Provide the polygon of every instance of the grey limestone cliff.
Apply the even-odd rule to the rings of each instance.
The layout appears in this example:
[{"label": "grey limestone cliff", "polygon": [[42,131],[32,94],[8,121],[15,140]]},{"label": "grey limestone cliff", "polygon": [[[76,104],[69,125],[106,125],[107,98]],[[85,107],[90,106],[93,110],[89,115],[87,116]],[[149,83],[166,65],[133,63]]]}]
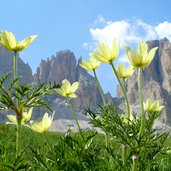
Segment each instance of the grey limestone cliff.
[{"label": "grey limestone cliff", "polygon": [[[148,97],[152,100],[160,100],[161,103],[165,105],[165,109],[160,119],[161,122],[171,125],[171,43],[165,38],[161,40],[149,41],[147,42],[150,49],[154,47],[158,47],[158,49],[154,58],[152,62],[148,67],[143,69],[142,74],[142,80],[143,94],[144,100],[145,102]],[[137,75],[137,70],[129,80],[128,78],[127,87],[127,92],[129,100],[131,104],[132,108],[133,111],[137,111],[139,104],[138,92]],[[123,96],[119,88],[117,88],[117,92],[116,95],[118,98]]]},{"label": "grey limestone cliff", "polygon": [[[1,45],[0,47],[0,74],[1,76],[6,73],[11,72],[12,75],[13,69],[13,53],[8,51],[4,48]],[[19,75],[22,77],[21,82],[23,84],[31,83],[33,81],[32,76],[32,72],[31,67],[27,64],[24,63],[20,57],[18,57],[18,60],[17,65],[19,69],[18,70]]]},{"label": "grey limestone cliff", "polygon": [[[72,83],[76,81],[80,82],[79,83],[79,86],[77,92],[77,96],[79,96],[75,99],[72,99],[72,103],[75,109],[78,113],[80,113],[84,114],[85,108],[89,108],[96,109],[97,105],[102,103],[101,97],[97,86],[94,77],[89,74],[86,70],[82,69],[79,65],[82,59],[81,58],[77,61],[76,62],[76,58],[72,52],[68,50],[57,52],[55,57],[54,55],[45,60],[42,60],[39,67],[38,68],[36,73],[34,76],[34,81],[38,83],[49,82],[55,82],[59,84],[63,81],[61,80],[67,79]],[[51,103],[55,110],[60,111],[60,110],[65,103],[65,99],[57,95],[50,99],[50,103]],[[109,92],[106,97],[108,102],[112,102],[112,97]],[[60,103],[60,108],[59,106]]]}]

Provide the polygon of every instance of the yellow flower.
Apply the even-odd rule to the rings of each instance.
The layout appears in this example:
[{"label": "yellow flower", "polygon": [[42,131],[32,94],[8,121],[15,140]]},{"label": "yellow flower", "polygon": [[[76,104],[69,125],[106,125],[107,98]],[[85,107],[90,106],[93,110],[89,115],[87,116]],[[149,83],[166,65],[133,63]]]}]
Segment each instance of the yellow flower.
[{"label": "yellow flower", "polygon": [[77,89],[79,84],[78,82],[75,82],[71,85],[69,81],[66,79],[62,81],[62,83],[61,88],[58,88],[56,89],[57,93],[61,94],[59,95],[66,97],[75,98],[78,96],[74,93]]},{"label": "yellow flower", "polygon": [[42,133],[47,131],[50,127],[51,126],[54,115],[55,112],[53,112],[52,116],[48,116],[48,113],[45,113],[41,121],[40,122],[36,122],[32,120],[30,122],[30,128],[35,131],[39,133]]},{"label": "yellow flower", "polygon": [[151,113],[152,112],[157,112],[161,111],[164,107],[165,106],[160,105],[160,102],[158,100],[153,102],[149,99],[148,98],[145,104],[144,102],[144,110]]},{"label": "yellow flower", "polygon": [[3,32],[0,35],[0,42],[6,49],[10,51],[14,51],[18,52],[21,51],[29,46],[34,40],[37,36],[38,35],[34,35],[30,36],[19,42],[16,41],[15,37],[12,32],[5,31],[1,31]]},{"label": "yellow flower", "polygon": [[30,108],[28,112],[23,112],[22,117],[22,121],[25,123],[29,121],[32,115],[33,108]]},{"label": "yellow flower", "polygon": [[121,114],[120,118],[121,116],[121,120],[122,118],[123,120],[122,119],[123,123],[128,123],[130,121],[134,121],[134,118],[132,114],[130,114],[130,119],[128,119],[128,118],[125,114]]},{"label": "yellow flower", "polygon": [[134,67],[131,65],[126,68],[125,67],[124,65],[120,63],[119,65],[118,63],[117,70],[116,68],[119,77],[122,78],[127,78],[131,77],[134,72]]},{"label": "yellow flower", "polygon": [[130,62],[133,66],[138,68],[138,67],[142,68],[148,66],[151,62],[153,59],[155,55],[155,53],[158,48],[159,47],[152,48],[149,52],[148,50],[148,46],[146,42],[142,41],[138,46],[137,51],[133,51],[130,47],[126,46],[125,45],[126,53],[126,54]]},{"label": "yellow flower", "polygon": [[93,52],[91,55],[93,56],[99,61],[103,63],[106,63],[111,62],[116,59],[119,53],[119,44],[114,40],[112,43],[112,45],[110,49],[105,43],[99,43],[97,48],[97,52]]},{"label": "yellow flower", "polygon": [[[26,124],[24,123],[27,123],[30,119],[32,115],[32,112],[33,108],[30,108],[28,112],[23,112],[22,117],[21,124],[24,125]],[[11,122],[6,122],[6,124],[17,124],[17,119],[15,115],[7,115],[7,116],[10,121]]]},{"label": "yellow flower", "polygon": [[86,70],[94,70],[98,68],[100,64],[99,60],[98,62],[97,59],[93,57],[92,53],[91,52],[89,61],[82,60],[82,64],[79,65]]},{"label": "yellow flower", "polygon": [[170,155],[171,153],[171,149],[169,149],[165,152]]}]

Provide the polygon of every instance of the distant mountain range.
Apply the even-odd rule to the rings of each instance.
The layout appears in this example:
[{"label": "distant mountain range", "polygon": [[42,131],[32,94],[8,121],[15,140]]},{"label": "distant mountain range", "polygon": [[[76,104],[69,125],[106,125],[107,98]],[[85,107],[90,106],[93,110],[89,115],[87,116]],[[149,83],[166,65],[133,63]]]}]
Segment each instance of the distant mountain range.
[{"label": "distant mountain range", "polygon": [[[89,107],[93,109],[96,109],[97,104],[101,104],[102,100],[95,81],[94,77],[92,76],[86,71],[79,66],[82,59],[81,58],[77,61],[74,53],[69,50],[64,50],[58,52],[45,60],[42,60],[34,76],[30,67],[27,63],[26,65],[19,57],[18,64],[18,71],[21,76],[22,74],[22,83],[25,84],[29,83],[34,82],[38,84],[45,82],[52,82],[61,83],[66,77],[71,83],[77,81],[79,82],[79,87],[77,91],[78,98],[71,101],[76,111],[80,114],[84,114],[85,108]],[[148,41],[149,48],[159,47],[153,61],[147,69],[143,69],[142,76],[142,83],[144,100],[145,102],[147,98],[151,98],[153,100],[159,100],[165,105],[165,109],[160,119],[161,122],[171,125],[171,43],[165,38],[161,40]],[[66,105],[65,99],[58,95],[54,95],[48,99],[49,103],[53,106],[53,108],[56,112],[56,118],[67,119],[71,119],[72,117],[70,111]],[[139,112],[139,104],[137,78],[137,72],[128,80],[127,91],[128,97],[130,101],[131,105],[132,111]],[[13,54],[9,52],[2,47],[0,47],[0,75],[1,75],[7,72],[12,71],[13,58]],[[120,109],[124,111],[124,102],[122,94],[118,86],[115,99],[108,92],[105,96],[108,103],[116,101]],[[38,118],[44,113],[45,109],[40,109],[36,111],[35,117]],[[6,116],[2,114],[0,118],[5,120]],[[83,115],[79,115],[80,120]]]},{"label": "distant mountain range", "polygon": [[[50,57],[46,60],[42,60],[34,76],[31,69],[29,65],[24,63],[21,58],[18,58],[18,72],[22,77],[21,84],[25,84],[33,82],[37,84],[48,82],[55,82],[59,84],[65,79],[68,79],[72,83],[78,80],[79,84],[79,87],[77,91],[78,98],[74,99],[71,101],[77,113],[81,114],[85,114],[85,108],[96,109],[97,104],[101,104],[102,100],[94,78],[86,71],[79,66],[81,59],[76,62],[76,58],[72,52],[68,50],[64,50],[58,52],[54,55]],[[60,96],[55,93],[56,95],[49,97],[48,101],[53,107],[56,112],[56,118],[61,118],[68,119],[72,118],[70,111],[66,105],[65,98]],[[1,74],[8,72],[13,72],[13,54],[9,52],[1,46],[0,49],[0,70]],[[36,109],[34,114],[35,118],[39,118],[46,110],[42,109]],[[108,92],[105,96],[107,101],[108,102],[112,102],[112,96]],[[6,117],[3,113],[0,117],[4,120]],[[79,118],[82,118],[80,114]]]},{"label": "distant mountain range", "polygon": [[[142,83],[144,102],[148,97],[152,100],[160,100],[160,101],[164,106],[165,104],[165,109],[163,113],[160,118],[161,123],[166,123],[167,125],[171,125],[171,44],[168,39],[165,38],[161,40],[149,41],[147,42],[150,49],[154,47],[158,47],[158,49],[154,58],[152,62],[149,67],[143,69],[142,76]],[[138,113],[139,109],[138,85],[137,82],[137,72],[135,72],[133,76],[128,80],[127,87],[127,92],[129,100],[130,101],[132,110],[133,110]],[[119,87],[117,88],[116,97],[121,99],[122,95],[122,94]],[[124,107],[120,105],[121,109],[122,108]]]}]

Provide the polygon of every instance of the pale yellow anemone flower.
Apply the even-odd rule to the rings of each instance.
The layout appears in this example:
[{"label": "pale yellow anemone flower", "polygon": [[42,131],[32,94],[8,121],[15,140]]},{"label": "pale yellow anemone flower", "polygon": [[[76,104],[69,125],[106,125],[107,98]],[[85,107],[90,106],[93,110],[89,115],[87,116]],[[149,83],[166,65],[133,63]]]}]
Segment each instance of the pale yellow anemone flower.
[{"label": "pale yellow anemone flower", "polygon": [[102,43],[99,43],[97,48],[97,52],[93,52],[92,55],[93,56],[99,61],[103,63],[106,63],[111,62],[116,59],[119,53],[119,48],[120,48],[118,43],[114,40],[112,43],[112,44],[111,48],[106,45],[107,44],[100,42]]},{"label": "pale yellow anemone flower", "polygon": [[145,111],[150,113],[153,112],[157,112],[161,111],[164,107],[165,106],[162,106],[158,100],[153,102],[149,99],[147,99],[146,103],[142,103],[144,104],[144,109]]},{"label": "pale yellow anemone flower", "polygon": [[48,116],[48,113],[45,113],[41,121],[40,122],[36,122],[32,120],[30,122],[30,128],[35,131],[39,133],[43,133],[47,131],[48,131],[48,130],[50,127],[52,123],[52,122],[55,112],[53,112],[52,116]]},{"label": "pale yellow anemone flower", "polygon": [[171,155],[171,149],[169,149],[165,152],[170,155]]},{"label": "pale yellow anemone flower", "polygon": [[138,46],[137,51],[133,51],[131,47],[125,46],[126,52],[126,54],[130,62],[134,67],[139,68],[147,67],[150,64],[154,57],[157,49],[158,49],[158,47],[152,48],[149,52],[148,47],[148,46],[146,42],[142,41]]},{"label": "pale yellow anemone flower", "polygon": [[[121,120],[122,118],[123,120],[122,119],[123,123],[127,123],[131,121],[133,122],[134,121],[134,117],[130,112],[130,119],[128,119],[128,118],[125,114],[121,114],[120,116]],[[131,124],[131,123],[130,122],[130,124]]]},{"label": "pale yellow anemone flower", "polygon": [[23,50],[29,46],[34,40],[37,36],[38,35],[34,35],[30,36],[19,42],[17,42],[15,37],[12,32],[5,31],[2,31],[1,35],[0,33],[0,42],[7,50],[12,51],[18,52]]},{"label": "pale yellow anemone flower", "polygon": [[134,67],[131,65],[130,64],[127,68],[121,63],[119,63],[116,69],[117,71],[117,73],[119,77],[124,79],[127,78],[131,77],[134,72]]},{"label": "pale yellow anemone flower", "polygon": [[60,94],[60,95],[65,97],[76,98],[77,96],[75,93],[76,89],[77,90],[79,83],[77,82],[75,82],[71,85],[69,81],[66,79],[62,81],[62,83],[61,87],[56,89],[56,92]]},{"label": "pale yellow anemone flower", "polygon": [[[32,115],[33,108],[30,108],[28,112],[24,111],[26,112],[23,112],[21,122],[22,126],[23,125],[29,121]],[[6,124],[17,124],[17,120],[16,115],[7,115],[7,116],[10,121],[11,122],[6,122]]]},{"label": "pale yellow anemone flower", "polygon": [[91,52],[90,55],[89,61],[82,60],[82,63],[79,65],[86,70],[94,70],[98,68],[100,64],[99,60],[98,62],[97,59],[94,57],[93,56]]}]

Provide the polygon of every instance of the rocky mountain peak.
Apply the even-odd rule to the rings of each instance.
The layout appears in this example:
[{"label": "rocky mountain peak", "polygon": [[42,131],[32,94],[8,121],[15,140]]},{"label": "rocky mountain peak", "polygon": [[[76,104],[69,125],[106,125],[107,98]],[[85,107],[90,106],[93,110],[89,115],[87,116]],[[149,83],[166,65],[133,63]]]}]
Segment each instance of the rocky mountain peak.
[{"label": "rocky mountain peak", "polygon": [[[76,81],[79,82],[79,86],[77,92],[78,97],[76,99],[72,99],[72,102],[76,111],[84,113],[85,108],[91,107],[89,108],[95,109],[97,104],[97,103],[102,104],[102,100],[95,80],[93,76],[91,75],[79,65],[82,61],[82,60],[81,56],[77,62],[76,58],[72,52],[68,50],[65,50],[57,52],[55,56],[54,55],[50,57],[46,60],[42,60],[39,67],[38,66],[37,72],[34,76],[34,81],[35,81],[39,84],[45,82],[55,82],[59,84],[63,81],[61,80],[67,79],[72,83]],[[55,104],[56,99],[55,98],[58,98],[58,102],[63,100],[64,99],[56,95],[53,100],[49,101],[54,105],[52,106],[57,106],[57,104]],[[109,92],[106,96],[107,102],[111,101],[112,97]]]},{"label": "rocky mountain peak", "polygon": [[47,59],[46,61],[44,60],[41,61],[40,65],[37,69],[37,73],[34,76],[34,81],[36,81],[38,83],[48,82],[52,82],[61,83],[65,78],[72,82],[76,81],[76,59],[73,53],[74,52],[72,52],[68,50],[65,50],[57,52],[55,56],[54,55],[48,58]]},{"label": "rocky mountain peak", "polygon": [[[170,116],[171,110],[171,44],[168,39],[164,38],[159,41],[158,40],[150,41],[147,42],[150,49],[154,47],[158,47],[158,49],[152,62],[147,68],[143,69],[142,74],[142,80],[143,94],[144,100],[145,102],[148,97],[152,100],[160,100],[165,106],[165,110],[163,115],[162,116],[161,121],[168,124],[171,124],[171,114]],[[137,72],[135,72],[133,76],[127,81],[127,94],[133,109],[138,108],[139,103],[138,92],[137,76]],[[116,95],[118,98],[122,97],[122,94],[119,87],[118,86]]]},{"label": "rocky mountain peak", "polygon": [[[1,60],[0,65],[0,76],[6,73],[11,72],[12,74],[13,70],[13,58],[14,54],[13,53],[8,51],[3,47],[0,44],[0,62]],[[19,69],[18,71],[19,75],[23,78],[19,81],[23,84],[31,83],[33,81],[32,76],[32,72],[31,67],[27,64],[24,63],[20,57],[18,57],[18,59],[17,64]]]}]

